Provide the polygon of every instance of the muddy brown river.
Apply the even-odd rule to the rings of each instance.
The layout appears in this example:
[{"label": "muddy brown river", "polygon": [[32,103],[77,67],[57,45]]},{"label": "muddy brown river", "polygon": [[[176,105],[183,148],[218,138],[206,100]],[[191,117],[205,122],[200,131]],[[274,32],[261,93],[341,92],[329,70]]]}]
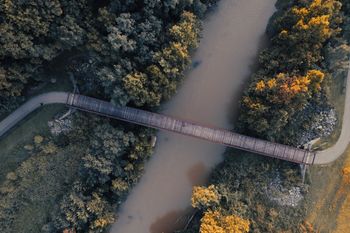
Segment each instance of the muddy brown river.
[{"label": "muddy brown river", "polygon": [[[233,128],[231,121],[238,106],[243,86],[249,77],[251,67],[255,61],[259,45],[262,39],[268,20],[273,13],[275,0],[221,0],[216,10],[208,16],[204,23],[203,37],[199,48],[194,55],[193,61],[200,63],[197,67],[189,71],[185,81],[174,98],[163,106],[163,113],[189,120],[219,127]],[[193,185],[204,184],[212,168],[221,161],[224,147],[184,136],[159,131],[157,145],[154,155],[146,165],[145,172],[140,182],[132,191],[127,200],[122,206],[119,212],[119,219],[111,228],[111,233],[170,233],[177,227],[177,219],[189,208],[191,193]]]}]

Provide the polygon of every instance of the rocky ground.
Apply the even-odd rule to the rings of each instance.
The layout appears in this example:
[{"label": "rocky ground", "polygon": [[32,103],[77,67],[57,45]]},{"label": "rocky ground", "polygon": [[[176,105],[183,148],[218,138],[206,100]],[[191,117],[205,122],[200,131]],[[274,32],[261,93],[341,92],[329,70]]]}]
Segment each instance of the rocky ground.
[{"label": "rocky ground", "polygon": [[301,188],[297,186],[289,188],[284,187],[281,180],[280,176],[277,172],[277,174],[265,189],[266,195],[270,201],[274,202],[281,206],[285,206],[296,207],[303,200],[304,196],[303,196]]},{"label": "rocky ground", "polygon": [[56,136],[64,132],[69,132],[72,128],[72,122],[71,117],[66,117],[68,118],[60,119],[55,119],[51,121],[48,121],[48,124],[51,134]]},{"label": "rocky ground", "polygon": [[336,125],[337,121],[337,117],[335,109],[329,107],[324,109],[318,108],[314,109],[315,113],[308,130],[306,130],[302,133],[298,143],[299,145],[303,145],[317,138],[320,138],[330,136],[333,131]]}]

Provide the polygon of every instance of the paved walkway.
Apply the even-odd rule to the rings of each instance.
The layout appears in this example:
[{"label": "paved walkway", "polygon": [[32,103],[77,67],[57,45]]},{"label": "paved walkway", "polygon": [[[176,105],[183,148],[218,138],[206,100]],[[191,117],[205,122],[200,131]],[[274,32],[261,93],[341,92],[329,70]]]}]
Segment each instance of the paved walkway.
[{"label": "paved walkway", "polygon": [[0,137],[5,134],[5,133],[19,122],[24,119],[27,115],[43,105],[52,104],[66,104],[69,93],[61,92],[49,92],[51,93],[47,93],[39,95],[31,99],[25,103],[0,122]]},{"label": "paved walkway", "polygon": [[315,160],[314,164],[327,164],[332,162],[339,158],[346,150],[350,142],[350,67],[349,70],[346,83],[346,93],[344,110],[344,114],[342,120],[342,128],[340,136],[336,144],[329,148],[318,152],[316,157]]}]

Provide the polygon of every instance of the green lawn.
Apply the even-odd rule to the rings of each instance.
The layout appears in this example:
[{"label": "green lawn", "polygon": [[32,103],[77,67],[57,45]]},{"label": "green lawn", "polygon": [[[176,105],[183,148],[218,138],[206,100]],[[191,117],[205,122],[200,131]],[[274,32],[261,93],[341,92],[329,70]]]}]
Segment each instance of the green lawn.
[{"label": "green lawn", "polygon": [[[65,106],[61,105],[51,105],[49,106],[45,106],[32,113],[0,139],[0,184],[2,183],[7,173],[13,170],[23,161],[28,158],[28,153],[23,147],[23,145],[31,143],[35,135],[39,134],[45,136],[49,134],[47,122],[60,112],[65,110]],[[70,91],[72,85],[67,78],[62,78],[55,84],[50,83],[41,89],[34,92],[32,96],[52,91]],[[57,74],[57,76],[65,77],[68,75],[61,74]],[[31,95],[26,98],[31,98]]]},{"label": "green lawn", "polygon": [[[13,188],[11,193],[2,197],[0,215],[4,209],[11,209],[7,226],[11,229],[9,233],[33,233],[42,232],[42,228],[47,222],[50,217],[55,215],[57,208],[62,196],[70,190],[77,174],[80,161],[80,156],[83,154],[80,149],[73,146],[68,146],[63,149],[60,149],[58,153],[47,155],[40,153],[29,158],[20,165],[15,171],[18,178],[15,182],[16,186]],[[12,187],[8,184],[1,187]]]},{"label": "green lawn", "polygon": [[[34,145],[33,139],[35,135],[40,135],[47,139],[50,135],[48,125],[48,121],[52,119],[58,114],[67,110],[66,106],[60,105],[47,105],[37,110],[32,113],[0,139],[0,188],[7,187],[6,176],[10,171],[19,174],[18,184],[14,188],[10,195],[3,195],[0,200],[1,204],[0,214],[8,208],[12,209],[11,206],[16,206],[16,210],[12,210],[14,218],[7,223],[12,232],[21,233],[31,233],[42,232],[42,227],[47,221],[50,216],[55,210],[63,194],[70,190],[72,183],[75,179],[82,153],[78,147],[68,146],[64,148],[59,148],[57,153],[47,155],[31,153],[24,148],[25,145]],[[57,83],[48,83],[40,89],[31,92],[27,99],[39,94],[54,91],[71,91],[72,87],[71,82],[67,79],[67,75],[57,74],[56,77]],[[65,77],[60,80],[59,77]]]},{"label": "green lawn", "polygon": [[49,134],[47,122],[51,119],[58,113],[64,110],[65,107],[61,105],[54,105],[50,106],[45,106],[31,114],[22,122],[14,128],[9,131],[0,141],[0,162],[0,183],[2,183],[7,173],[13,170],[23,161],[28,158],[28,152],[22,147],[26,144],[32,144],[34,136],[39,134],[45,137]]}]

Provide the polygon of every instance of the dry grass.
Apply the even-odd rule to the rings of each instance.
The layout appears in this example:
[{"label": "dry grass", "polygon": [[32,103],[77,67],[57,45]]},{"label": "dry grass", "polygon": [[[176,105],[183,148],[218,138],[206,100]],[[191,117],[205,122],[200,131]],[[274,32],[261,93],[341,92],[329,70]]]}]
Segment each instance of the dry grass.
[{"label": "dry grass", "polygon": [[337,220],[337,226],[335,231],[333,232],[338,233],[344,233],[349,231],[350,227],[350,220],[349,222],[350,216],[350,195],[348,194],[340,211]]},{"label": "dry grass", "polygon": [[309,206],[310,211],[305,221],[314,226],[314,231],[307,231],[310,232],[335,232],[344,233],[349,232],[350,226],[349,218],[350,220],[350,149],[349,147],[344,156],[332,165],[325,167],[320,167],[311,169],[312,182],[308,196]]},{"label": "dry grass", "polygon": [[343,233],[349,231],[350,227],[350,176],[350,154],[346,159],[344,167],[342,171],[342,182],[339,191],[340,194],[341,192],[342,200],[338,214],[337,219],[337,226],[335,232],[338,233]]}]

